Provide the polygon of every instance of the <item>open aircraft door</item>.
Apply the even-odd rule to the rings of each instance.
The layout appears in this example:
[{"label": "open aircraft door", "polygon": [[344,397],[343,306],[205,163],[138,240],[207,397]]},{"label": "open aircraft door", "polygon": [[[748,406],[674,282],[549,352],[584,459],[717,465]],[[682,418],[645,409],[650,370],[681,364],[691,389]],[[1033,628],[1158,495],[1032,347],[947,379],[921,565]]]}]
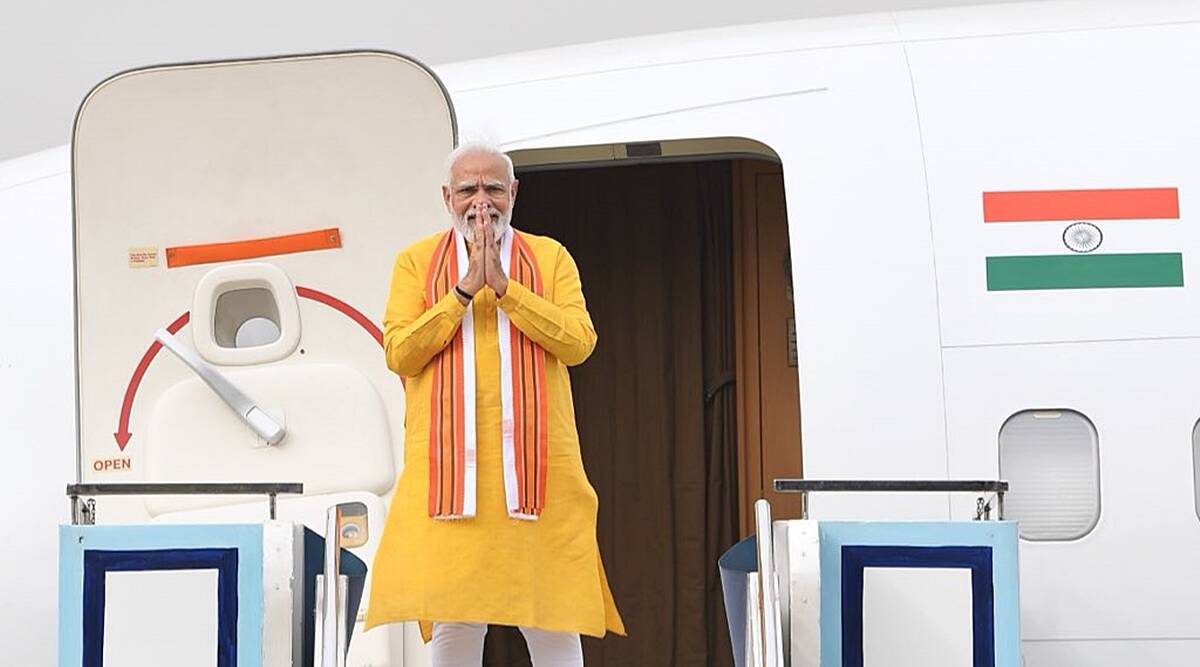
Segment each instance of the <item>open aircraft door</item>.
[{"label": "open aircraft door", "polygon": [[[385,504],[403,460],[403,388],[384,363],[378,322],[385,306],[394,254],[408,243],[447,225],[439,193],[444,158],[457,141],[454,114],[448,94],[431,71],[411,59],[385,52],[344,53],[163,66],[122,73],[101,83],[85,99],[76,118],[72,149],[75,266],[79,482],[304,482],[305,498],[280,500],[279,515],[322,530],[325,506],[351,498],[367,504],[370,539],[357,553],[368,563],[381,529]],[[265,501],[225,496],[153,496],[142,498],[103,498],[96,510],[97,523],[265,518]],[[207,372],[225,378],[215,386],[201,378]]]}]

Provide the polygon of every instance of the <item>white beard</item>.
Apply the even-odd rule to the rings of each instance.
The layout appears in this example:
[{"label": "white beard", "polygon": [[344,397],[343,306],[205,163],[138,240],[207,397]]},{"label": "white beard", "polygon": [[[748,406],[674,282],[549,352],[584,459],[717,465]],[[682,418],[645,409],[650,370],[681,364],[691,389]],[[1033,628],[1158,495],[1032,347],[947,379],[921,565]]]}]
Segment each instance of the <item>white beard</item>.
[{"label": "white beard", "polygon": [[[469,218],[471,210],[462,216],[455,216],[451,211],[450,215],[453,226],[468,243],[474,243],[474,232],[475,226]],[[493,238],[499,240],[511,228],[511,210],[501,214],[497,209],[493,208],[488,211],[489,216],[498,215],[498,219],[492,221]]]}]

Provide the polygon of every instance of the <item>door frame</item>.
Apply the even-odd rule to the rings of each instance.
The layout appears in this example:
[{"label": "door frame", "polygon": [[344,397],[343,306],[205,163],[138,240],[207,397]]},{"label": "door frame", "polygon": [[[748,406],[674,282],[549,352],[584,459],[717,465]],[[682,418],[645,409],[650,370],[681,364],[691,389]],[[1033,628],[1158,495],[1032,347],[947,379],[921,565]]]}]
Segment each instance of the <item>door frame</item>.
[{"label": "door frame", "polygon": [[[768,417],[762,413],[760,291],[757,251],[759,240],[756,191],[758,179],[762,176],[783,176],[781,163],[755,159],[733,160],[732,180],[733,222],[733,262],[736,368],[739,531],[743,537],[753,533],[755,524],[754,503],[770,491],[771,482],[763,477],[770,472],[764,469],[765,452],[771,446],[763,437],[763,423]],[[799,512],[798,504],[793,513]]]}]

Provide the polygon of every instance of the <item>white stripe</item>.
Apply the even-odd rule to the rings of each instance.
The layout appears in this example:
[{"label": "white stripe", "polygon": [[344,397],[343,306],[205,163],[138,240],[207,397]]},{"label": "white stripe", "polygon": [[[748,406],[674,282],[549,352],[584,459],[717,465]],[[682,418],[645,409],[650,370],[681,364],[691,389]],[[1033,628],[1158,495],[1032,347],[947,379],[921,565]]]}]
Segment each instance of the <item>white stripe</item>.
[{"label": "white stripe", "polygon": [[[464,477],[463,484],[464,500],[462,517],[474,517],[476,508],[476,395],[475,388],[476,376],[473,319],[473,304],[468,304],[461,326],[463,343],[463,393],[464,443]],[[456,229],[454,233],[457,255],[458,277],[460,281],[465,277],[469,263],[465,242]]]},{"label": "white stripe", "polygon": [[[1179,220],[1082,220],[1093,224],[1102,231],[1103,242],[1092,254],[1163,252],[1181,252],[1193,240],[1187,226]],[[980,229],[974,230],[987,256],[1028,255],[1075,255],[1063,242],[1064,230],[1076,221],[1056,222],[1036,222],[988,223],[979,225]]]},{"label": "white stripe", "polygon": [[[504,310],[497,307],[497,321],[500,357],[502,414],[502,445],[504,476],[507,506],[509,516],[515,518],[527,518],[518,514],[519,505],[516,472],[514,437],[514,411],[510,320]],[[502,268],[506,276],[511,276],[510,262],[514,231],[510,227],[501,241],[501,258]]]}]

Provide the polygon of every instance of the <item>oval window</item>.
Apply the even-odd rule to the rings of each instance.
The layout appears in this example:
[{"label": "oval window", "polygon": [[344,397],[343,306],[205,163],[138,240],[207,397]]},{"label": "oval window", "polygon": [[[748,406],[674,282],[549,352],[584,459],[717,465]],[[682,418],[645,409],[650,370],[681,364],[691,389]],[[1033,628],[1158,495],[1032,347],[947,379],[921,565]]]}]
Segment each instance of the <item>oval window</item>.
[{"label": "oval window", "polygon": [[1095,427],[1086,416],[1074,410],[1026,410],[1012,415],[1001,427],[999,435],[999,469],[1001,478],[1009,482],[1010,490],[1005,497],[1005,517],[1019,522],[1019,532],[1022,539],[1056,541],[1079,539],[1091,531],[1098,521],[1100,508],[1098,437]]}]

